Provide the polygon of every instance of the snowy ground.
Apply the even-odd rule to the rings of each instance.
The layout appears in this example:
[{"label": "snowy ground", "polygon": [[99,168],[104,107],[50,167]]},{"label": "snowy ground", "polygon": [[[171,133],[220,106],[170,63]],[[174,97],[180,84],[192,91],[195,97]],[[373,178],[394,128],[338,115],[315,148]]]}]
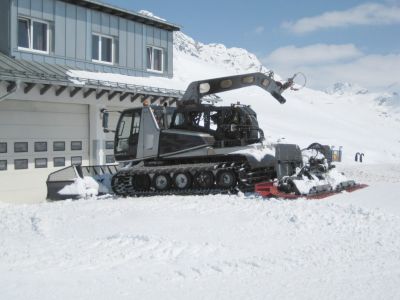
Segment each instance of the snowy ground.
[{"label": "snowy ground", "polygon": [[372,184],[369,188],[353,193],[344,193],[322,201],[293,201],[263,200],[252,196],[160,197],[133,199],[112,199],[71,201],[30,205],[18,205],[0,204],[0,299],[400,299],[400,165],[349,165],[343,168],[359,180]]}]

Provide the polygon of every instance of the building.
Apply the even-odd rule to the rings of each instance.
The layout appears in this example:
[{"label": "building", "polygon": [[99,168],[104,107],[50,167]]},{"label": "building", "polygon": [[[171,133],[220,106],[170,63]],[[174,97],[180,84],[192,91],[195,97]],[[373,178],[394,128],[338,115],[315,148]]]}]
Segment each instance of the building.
[{"label": "building", "polygon": [[[165,21],[90,0],[1,0],[0,5],[0,102],[0,201],[24,202],[43,201],[46,195],[46,179],[49,173],[72,164],[95,165],[113,162],[113,134],[105,134],[102,129],[101,112],[103,108],[116,111],[138,105],[147,99],[161,103],[168,101],[171,105],[182,95],[181,91],[113,81],[101,78],[72,75],[71,70],[81,70],[81,74],[99,72],[126,75],[142,78],[150,75],[171,78],[173,74],[173,31],[179,30],[178,26]],[[116,117],[110,123],[115,125]]]}]

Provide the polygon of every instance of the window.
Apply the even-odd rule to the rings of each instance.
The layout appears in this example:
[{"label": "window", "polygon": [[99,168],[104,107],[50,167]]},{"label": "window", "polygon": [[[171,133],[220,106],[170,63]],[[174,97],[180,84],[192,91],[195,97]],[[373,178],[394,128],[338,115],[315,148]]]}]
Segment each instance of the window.
[{"label": "window", "polygon": [[147,47],[147,68],[149,71],[153,71],[162,73],[163,71],[163,51],[161,48],[151,47]]},{"label": "window", "polygon": [[180,126],[184,124],[184,115],[181,113],[177,113],[174,120],[174,126]]},{"label": "window", "polygon": [[14,152],[19,153],[28,152],[28,142],[15,142],[14,145]]},{"label": "window", "polygon": [[104,63],[113,64],[114,62],[114,39],[111,37],[96,34],[92,34],[92,60],[96,62],[100,62]]},{"label": "window", "polygon": [[71,165],[81,165],[82,163],[82,157],[78,156],[74,157],[71,157]]},{"label": "window", "polygon": [[36,159],[35,160],[35,168],[47,168],[47,162],[48,162],[47,158],[38,158]]},{"label": "window", "polygon": [[27,49],[32,51],[44,53],[49,53],[49,25],[47,22],[22,18],[18,18],[18,47],[23,49]]},{"label": "window", "polygon": [[77,151],[82,150],[82,142],[80,141],[72,141],[71,144],[71,150],[73,151]]},{"label": "window", "polygon": [[7,160],[0,160],[0,171],[4,171],[7,170]]},{"label": "window", "polygon": [[35,142],[34,145],[35,152],[47,152],[47,142]]},{"label": "window", "polygon": [[14,161],[14,166],[15,170],[29,169],[28,168],[28,159],[17,159],[15,160]]},{"label": "window", "polygon": [[[118,140],[116,150],[118,152],[126,151],[126,153],[129,149],[129,144],[128,139],[130,138],[132,130],[132,122],[133,114],[132,112],[128,112],[122,116],[121,121],[119,124],[118,131]],[[135,143],[138,138],[138,135],[135,135],[134,137]],[[131,138],[131,142],[133,142],[133,138]]]},{"label": "window", "polygon": [[132,132],[134,134],[139,134],[140,126],[141,116],[139,112],[135,112],[134,116]]},{"label": "window", "polygon": [[0,144],[0,153],[7,153],[7,143],[3,142],[1,143]]},{"label": "window", "polygon": [[25,19],[18,19],[18,46],[24,48],[30,48],[30,24],[29,20]]},{"label": "window", "polygon": [[114,155],[106,155],[106,164],[111,164],[115,163],[115,160]]},{"label": "window", "polygon": [[141,115],[139,111],[130,111],[123,114],[118,125],[117,132],[117,139],[115,147],[115,152],[122,152],[131,153],[131,155],[136,156],[136,150],[138,142],[140,125]]},{"label": "window", "polygon": [[65,142],[61,141],[56,141],[58,142],[53,142],[53,151],[65,151]]},{"label": "window", "polygon": [[106,150],[113,150],[114,148],[114,141],[107,141],[106,140],[105,145]]},{"label": "window", "polygon": [[64,167],[65,165],[65,157],[55,157],[53,161],[54,165],[54,167]]}]

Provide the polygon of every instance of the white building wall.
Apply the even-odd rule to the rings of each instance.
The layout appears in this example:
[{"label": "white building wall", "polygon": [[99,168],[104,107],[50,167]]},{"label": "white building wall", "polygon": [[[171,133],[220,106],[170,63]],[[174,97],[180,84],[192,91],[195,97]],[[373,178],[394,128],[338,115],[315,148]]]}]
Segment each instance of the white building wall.
[{"label": "white building wall", "polygon": [[[65,167],[70,166],[72,157],[82,156],[82,165],[101,165],[106,163],[106,155],[112,155],[113,149],[106,149],[106,142],[113,142],[113,134],[107,134],[103,133],[101,109],[106,108],[113,110],[121,110],[141,105],[141,101],[132,104],[129,98],[121,102],[117,96],[110,102],[107,95],[97,100],[94,93],[85,99],[81,90],[71,100],[68,88],[59,96],[54,96],[57,87],[53,87],[43,95],[40,95],[41,86],[37,86],[26,95],[22,87],[16,92],[0,103],[0,143],[7,142],[7,153],[0,153],[0,160],[7,160],[7,170],[0,171],[0,201],[10,202],[14,203],[19,202],[28,203],[45,201],[46,195],[46,179],[50,173],[63,168],[54,166],[54,157],[65,157]],[[28,142],[28,152],[16,153],[14,149],[14,142]],[[17,159],[28,159],[28,169],[16,170],[13,162]],[[54,141],[65,141],[65,152],[54,152],[53,145]],[[35,152],[35,142],[47,142],[47,152]],[[36,158],[47,158],[47,168],[35,168],[35,162]],[[71,150],[71,141],[82,141],[82,151]],[[112,114],[110,120],[110,129],[117,124],[118,114]],[[0,85],[0,97],[6,93],[6,87],[4,83]]]}]

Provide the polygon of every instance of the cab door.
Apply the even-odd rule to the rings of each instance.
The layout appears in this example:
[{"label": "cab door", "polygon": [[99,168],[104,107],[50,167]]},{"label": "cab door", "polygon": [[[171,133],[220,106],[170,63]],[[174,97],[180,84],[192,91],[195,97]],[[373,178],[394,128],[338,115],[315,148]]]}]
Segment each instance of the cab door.
[{"label": "cab door", "polygon": [[142,115],[140,129],[139,138],[139,142],[137,154],[137,158],[152,158],[158,156],[158,152],[160,132],[160,128],[156,120],[151,107],[144,107],[142,110]]},{"label": "cab door", "polygon": [[115,157],[117,161],[133,160],[139,158],[138,153],[139,140],[141,123],[141,109],[127,111],[122,114],[119,120],[117,129],[115,137]]}]

